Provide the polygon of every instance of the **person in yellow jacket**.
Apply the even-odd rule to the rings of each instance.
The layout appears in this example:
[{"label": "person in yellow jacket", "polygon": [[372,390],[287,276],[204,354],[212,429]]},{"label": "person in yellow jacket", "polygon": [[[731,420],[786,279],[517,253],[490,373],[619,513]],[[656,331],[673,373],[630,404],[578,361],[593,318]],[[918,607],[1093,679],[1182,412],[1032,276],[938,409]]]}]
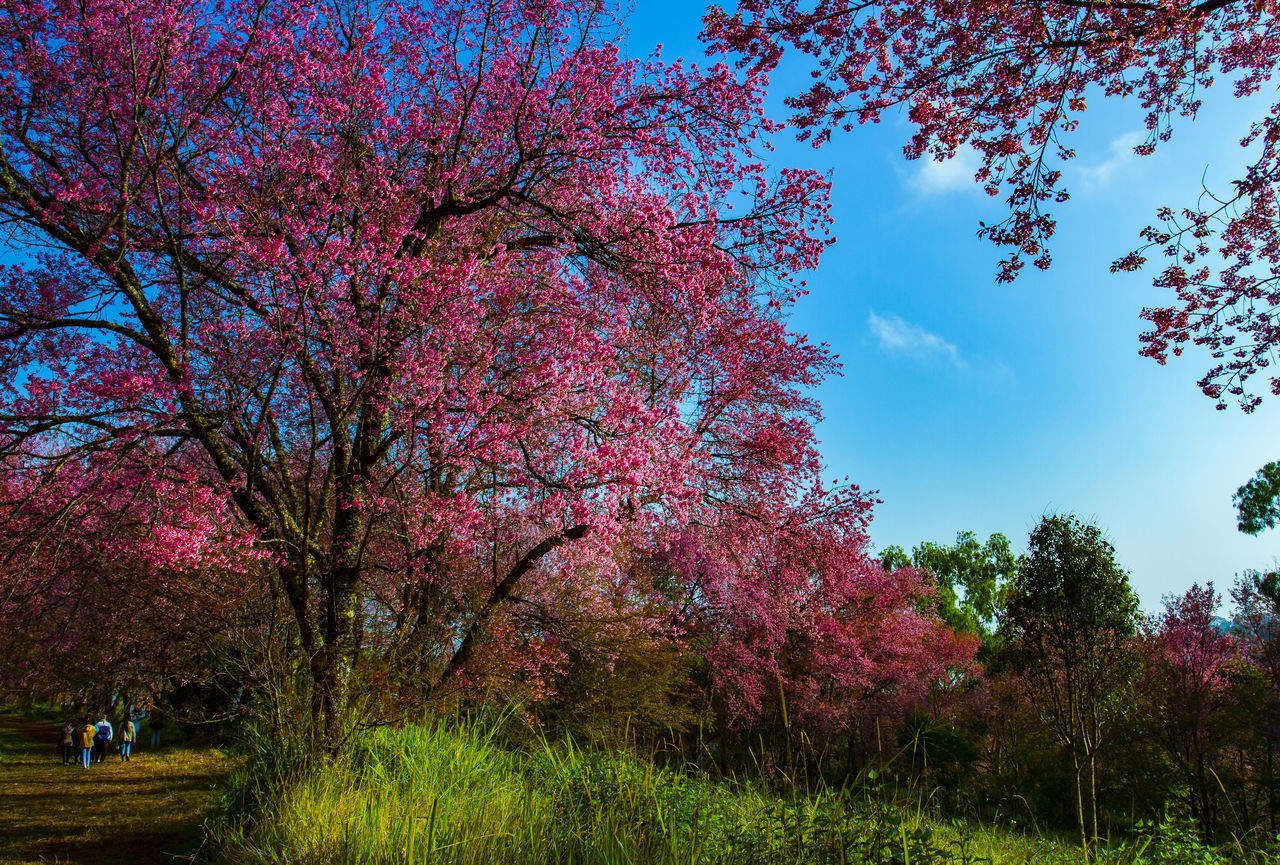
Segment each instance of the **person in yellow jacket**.
[{"label": "person in yellow jacket", "polygon": [[85,770],[89,767],[94,740],[96,733],[96,728],[86,716],[77,724],[73,736],[73,745],[78,751],[78,762]]}]

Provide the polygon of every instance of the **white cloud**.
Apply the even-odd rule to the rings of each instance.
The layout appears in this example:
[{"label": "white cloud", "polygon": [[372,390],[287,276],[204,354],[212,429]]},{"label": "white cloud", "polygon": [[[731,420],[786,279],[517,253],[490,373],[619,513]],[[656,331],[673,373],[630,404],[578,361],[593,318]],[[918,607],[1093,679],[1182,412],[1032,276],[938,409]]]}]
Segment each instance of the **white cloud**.
[{"label": "white cloud", "polygon": [[871,309],[867,324],[885,352],[907,354],[919,357],[942,357],[958,368],[964,368],[966,364],[956,346],[943,338],[892,313],[882,318]]},{"label": "white cloud", "polygon": [[1109,145],[1108,156],[1104,161],[1094,164],[1078,163],[1076,167],[1083,179],[1084,188],[1096,190],[1107,187],[1119,171],[1131,162],[1135,157],[1134,148],[1146,140],[1146,135],[1133,130],[1111,141]]},{"label": "white cloud", "polygon": [[[965,146],[958,149],[954,157],[940,162],[926,155],[920,159],[918,169],[907,178],[907,186],[917,194],[927,198],[959,193],[979,193],[982,187],[973,179],[981,164],[981,156],[971,147]],[[1105,159],[1093,162],[1077,159],[1068,164],[1068,168],[1075,176],[1080,187],[1088,191],[1095,191],[1108,187],[1135,158],[1134,148],[1146,141],[1146,133],[1132,130],[1110,141]]]},{"label": "white cloud", "polygon": [[966,146],[959,149],[954,157],[940,162],[928,156],[921,157],[919,170],[907,180],[909,187],[919,194],[928,197],[957,192],[975,192],[981,190],[973,178],[980,166],[980,155],[970,147]]}]

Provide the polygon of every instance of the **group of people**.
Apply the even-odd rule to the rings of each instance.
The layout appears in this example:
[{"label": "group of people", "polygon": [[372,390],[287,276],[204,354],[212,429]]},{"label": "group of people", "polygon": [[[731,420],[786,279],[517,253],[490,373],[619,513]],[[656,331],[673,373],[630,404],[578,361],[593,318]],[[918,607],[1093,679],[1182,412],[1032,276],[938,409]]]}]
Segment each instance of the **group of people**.
[{"label": "group of people", "polygon": [[[87,769],[92,762],[102,763],[106,758],[107,753],[114,741],[118,747],[120,762],[129,762],[134,745],[138,737],[138,729],[132,717],[127,718],[117,732],[104,715],[95,724],[86,716],[76,720],[69,720],[61,730],[58,746],[63,765],[79,765]],[[158,728],[152,724],[152,748],[158,745]]]}]

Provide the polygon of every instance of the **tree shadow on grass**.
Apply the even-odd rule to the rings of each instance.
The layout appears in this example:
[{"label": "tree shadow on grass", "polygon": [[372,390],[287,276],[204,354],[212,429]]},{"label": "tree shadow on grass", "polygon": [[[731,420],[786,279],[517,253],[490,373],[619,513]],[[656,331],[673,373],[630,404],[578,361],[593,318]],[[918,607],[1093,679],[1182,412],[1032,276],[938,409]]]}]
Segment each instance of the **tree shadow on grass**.
[{"label": "tree shadow on grass", "polygon": [[214,751],[177,751],[152,753],[127,763],[110,760],[87,768],[62,765],[52,749],[55,727],[0,717],[0,845],[0,863],[60,863],[86,865],[169,863],[183,860],[201,844],[201,820],[215,802],[217,785],[230,768],[230,760]]}]

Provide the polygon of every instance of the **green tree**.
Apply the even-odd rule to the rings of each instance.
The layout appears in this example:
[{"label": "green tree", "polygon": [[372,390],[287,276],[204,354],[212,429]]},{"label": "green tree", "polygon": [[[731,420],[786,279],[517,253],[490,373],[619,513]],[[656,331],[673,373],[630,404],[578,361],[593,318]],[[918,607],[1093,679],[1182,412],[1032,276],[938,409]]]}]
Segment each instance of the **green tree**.
[{"label": "green tree", "polygon": [[1238,519],[1238,529],[1245,534],[1256,535],[1265,529],[1274,528],[1280,517],[1280,462],[1272,462],[1263,466],[1250,481],[1238,488],[1233,500],[1237,507]]},{"label": "green tree", "polygon": [[937,583],[936,605],[939,615],[948,625],[959,631],[988,636],[996,616],[1003,587],[1013,579],[1018,567],[1007,537],[998,533],[991,535],[983,545],[972,531],[959,531],[952,546],[926,541],[913,548],[910,558],[900,547],[890,546],[882,555],[883,565],[890,570],[911,566],[928,569]]},{"label": "green tree", "polygon": [[[1125,706],[1124,694],[1131,686],[1138,663],[1134,645],[1138,601],[1129,586],[1127,573],[1116,563],[1114,549],[1098,528],[1069,515],[1047,515],[1029,535],[1029,553],[1021,560],[999,623],[1013,669],[1018,672],[1042,718],[1070,753],[1074,770],[1077,822],[1082,845],[1087,853],[1098,836],[1096,756],[1100,745]],[[1087,771],[1090,809],[1086,812],[1082,789]],[[1086,834],[1086,813],[1092,830]]]}]

